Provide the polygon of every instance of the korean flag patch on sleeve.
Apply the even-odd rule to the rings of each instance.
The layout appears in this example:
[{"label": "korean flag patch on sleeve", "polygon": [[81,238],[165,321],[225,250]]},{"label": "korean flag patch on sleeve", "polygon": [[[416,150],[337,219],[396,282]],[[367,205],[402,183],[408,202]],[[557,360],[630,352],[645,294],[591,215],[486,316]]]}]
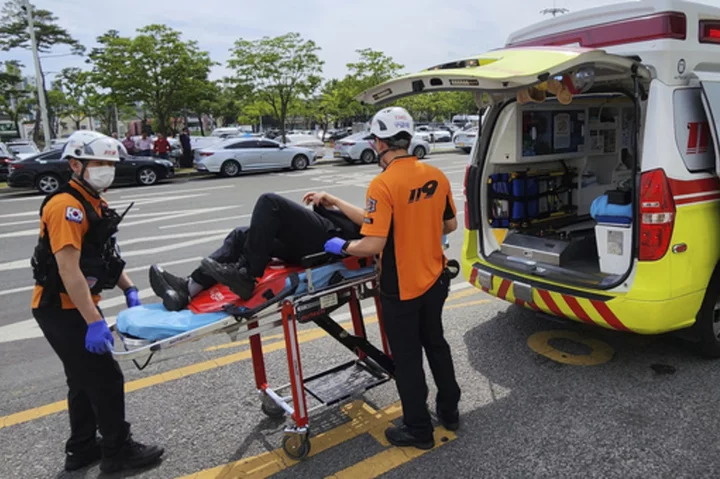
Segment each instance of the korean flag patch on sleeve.
[{"label": "korean flag patch on sleeve", "polygon": [[78,223],[82,223],[84,216],[83,211],[79,209],[74,207],[68,206],[66,209],[66,220]]}]

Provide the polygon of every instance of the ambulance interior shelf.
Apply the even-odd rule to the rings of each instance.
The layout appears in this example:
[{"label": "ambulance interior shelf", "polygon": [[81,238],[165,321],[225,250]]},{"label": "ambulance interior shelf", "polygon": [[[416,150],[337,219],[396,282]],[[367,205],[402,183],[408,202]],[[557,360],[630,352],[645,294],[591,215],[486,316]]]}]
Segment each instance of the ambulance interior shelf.
[{"label": "ambulance interior shelf", "polygon": [[[624,219],[622,223],[602,223],[590,214],[593,202],[624,185],[628,199],[632,197],[632,180],[635,121],[633,104],[626,98],[617,96],[599,98],[576,98],[571,106],[551,103],[509,106],[498,119],[498,135],[492,138],[487,161],[487,220],[490,227],[499,230],[495,236],[499,245],[499,251],[508,257],[529,259],[572,271],[587,277],[588,281],[595,281],[597,276],[622,274],[629,263],[631,246],[627,242],[632,236],[632,217]],[[607,249],[621,259],[608,266]]]}]

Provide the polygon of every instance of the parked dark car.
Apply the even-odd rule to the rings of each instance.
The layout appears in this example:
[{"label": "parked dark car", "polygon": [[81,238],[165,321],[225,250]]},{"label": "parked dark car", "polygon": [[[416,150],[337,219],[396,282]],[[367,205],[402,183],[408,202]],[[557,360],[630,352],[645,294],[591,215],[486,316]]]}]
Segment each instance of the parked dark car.
[{"label": "parked dark car", "polygon": [[4,144],[0,143],[0,181],[4,181],[7,179],[9,172],[9,164],[18,160],[17,156],[9,149]]},{"label": "parked dark car", "polygon": [[[61,160],[62,150],[58,149],[39,154],[29,158],[10,164],[10,173],[8,177],[8,185],[12,187],[33,187],[44,194],[53,193],[70,179],[72,172],[67,160]],[[144,186],[155,184],[160,180],[173,177],[175,172],[172,161],[146,157],[138,157],[130,156],[121,148],[121,161],[117,163],[113,186],[121,184],[136,184]]]}]

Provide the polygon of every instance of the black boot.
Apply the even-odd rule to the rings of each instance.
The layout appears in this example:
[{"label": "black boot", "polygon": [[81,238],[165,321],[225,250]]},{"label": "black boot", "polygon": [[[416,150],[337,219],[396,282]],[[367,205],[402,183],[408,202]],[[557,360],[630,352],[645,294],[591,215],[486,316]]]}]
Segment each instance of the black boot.
[{"label": "black boot", "polygon": [[101,459],[102,455],[100,444],[95,444],[85,451],[72,452],[70,451],[66,452],[65,466],[65,470],[70,472],[81,469],[88,466]]},{"label": "black boot", "polygon": [[190,299],[188,290],[187,279],[175,276],[165,271],[160,267],[156,265],[152,265],[149,271],[149,280],[151,287],[156,295],[162,299],[164,307],[169,311],[180,311],[188,306]]},{"label": "black boot", "polygon": [[459,429],[460,421],[459,412],[456,408],[452,413],[444,413],[437,409],[436,410],[436,414],[439,420],[443,427],[449,431],[456,431]]},{"label": "black boot", "polygon": [[435,444],[432,434],[427,438],[420,438],[412,434],[405,424],[398,427],[393,426],[386,429],[385,432],[385,436],[392,445],[399,447],[406,447],[411,446],[425,450],[432,449]]},{"label": "black boot", "polygon": [[216,281],[229,287],[231,291],[244,300],[248,300],[252,297],[256,282],[248,273],[247,269],[236,264],[221,264],[210,258],[204,258],[201,262],[202,266],[209,275],[213,277]]},{"label": "black boot", "polygon": [[124,469],[134,469],[146,467],[154,464],[159,461],[164,452],[163,448],[156,446],[147,446],[128,438],[128,440],[122,445],[120,449],[112,454],[106,454],[102,459],[100,466],[100,470],[105,473],[110,473],[117,472]]}]

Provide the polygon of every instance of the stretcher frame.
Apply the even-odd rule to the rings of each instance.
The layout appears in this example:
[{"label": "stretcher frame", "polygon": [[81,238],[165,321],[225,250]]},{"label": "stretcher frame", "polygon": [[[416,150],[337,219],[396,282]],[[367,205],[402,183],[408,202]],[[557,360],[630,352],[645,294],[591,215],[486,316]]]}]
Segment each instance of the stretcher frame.
[{"label": "stretcher frame", "polygon": [[[213,323],[161,340],[146,344],[127,337],[112,327],[121,339],[125,351],[112,351],[113,356],[120,361],[131,361],[140,369],[144,369],[156,353],[218,333],[227,333],[233,341],[248,339],[253,366],[256,389],[261,398],[261,410],[269,417],[278,418],[288,415],[293,423],[286,427],[282,445],[285,452],[293,459],[301,459],[307,456],[310,450],[309,425],[309,414],[315,410],[337,404],[351,397],[391,380],[394,376],[394,366],[384,327],[378,288],[378,276],[375,272],[320,289],[315,289],[309,267],[306,271],[308,283],[308,293],[300,295],[278,295],[267,308],[248,318],[231,314]],[[298,323],[314,322],[355,354],[356,358],[349,362],[308,378],[303,376],[298,335]],[[315,380],[349,366],[359,366],[377,378],[365,387],[329,401],[323,401],[305,387],[306,381]],[[283,327],[290,383],[274,388],[270,387],[267,377],[262,346],[261,335]],[[382,352],[368,342],[360,301],[373,297],[382,345]],[[349,306],[352,325],[352,334],[348,332],[328,315],[345,305]],[[308,391],[321,404],[308,408]],[[141,366],[137,361],[145,359],[145,363]],[[289,396],[281,394],[289,389]]]}]

